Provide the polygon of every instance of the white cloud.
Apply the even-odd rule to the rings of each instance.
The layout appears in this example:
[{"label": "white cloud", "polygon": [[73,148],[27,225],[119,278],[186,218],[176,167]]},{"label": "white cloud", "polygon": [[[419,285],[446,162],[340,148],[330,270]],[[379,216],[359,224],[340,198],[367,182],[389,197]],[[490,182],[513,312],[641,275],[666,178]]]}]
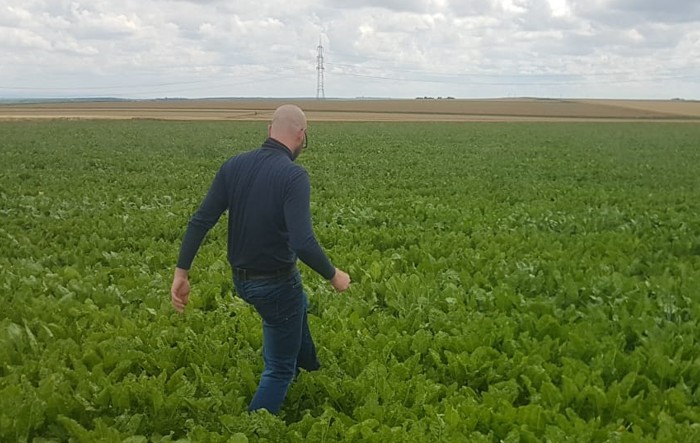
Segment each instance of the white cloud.
[{"label": "white cloud", "polygon": [[7,54],[18,54],[14,51],[37,50],[51,50],[51,42],[40,35],[30,30],[6,27],[0,27],[0,40],[7,49]]},{"label": "white cloud", "polygon": [[381,8],[391,12],[403,12],[426,13],[432,12],[436,9],[440,9],[444,7],[446,2],[436,2],[429,0],[385,0],[381,1],[369,0],[326,0],[326,4],[331,8],[346,9]]},{"label": "white cloud", "polygon": [[0,74],[0,96],[111,95],[128,97],[195,96],[314,96],[316,83],[316,45],[321,37],[326,52],[326,96],[386,96],[409,97],[422,95],[470,97],[516,95],[581,95],[608,97],[700,97],[700,3],[693,0],[533,0],[301,0],[295,1],[155,0],[147,2],[136,0],[0,0],[0,49],[6,62]]},{"label": "white cloud", "polygon": [[581,17],[610,25],[621,25],[626,26],[632,24],[646,22],[681,23],[700,22],[700,3],[694,0],[666,0],[662,1],[656,0],[569,0],[573,12]]},{"label": "white cloud", "polygon": [[552,16],[557,17],[566,17],[571,15],[571,10],[567,0],[547,0],[552,13]]}]

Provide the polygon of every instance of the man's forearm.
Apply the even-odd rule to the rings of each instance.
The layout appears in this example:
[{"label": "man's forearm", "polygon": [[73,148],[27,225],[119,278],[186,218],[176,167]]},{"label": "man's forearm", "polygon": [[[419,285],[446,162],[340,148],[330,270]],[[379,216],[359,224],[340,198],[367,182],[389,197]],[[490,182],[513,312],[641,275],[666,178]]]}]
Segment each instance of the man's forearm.
[{"label": "man's forearm", "polygon": [[189,270],[200,246],[209,229],[199,224],[192,220],[188,225],[181,247],[177,263],[177,268],[184,270]]},{"label": "man's forearm", "polygon": [[296,250],[298,258],[307,265],[326,279],[329,280],[335,275],[335,268],[332,264],[323,250],[316,241],[309,241],[303,247]]},{"label": "man's forearm", "polygon": [[225,180],[223,174],[224,166],[221,167],[215,178],[208,192],[200,206],[190,220],[182,243],[177,263],[177,267],[185,270],[189,270],[199,248],[207,233],[218,221],[221,215],[226,209],[227,198],[225,186]]}]

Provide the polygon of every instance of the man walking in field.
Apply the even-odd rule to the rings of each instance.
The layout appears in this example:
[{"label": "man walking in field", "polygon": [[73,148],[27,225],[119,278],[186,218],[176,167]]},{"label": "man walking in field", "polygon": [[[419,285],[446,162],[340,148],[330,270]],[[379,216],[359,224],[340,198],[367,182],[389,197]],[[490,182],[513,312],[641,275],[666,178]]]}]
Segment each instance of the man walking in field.
[{"label": "man walking in field", "polygon": [[204,200],[189,222],[180,251],[171,290],[172,305],[181,313],[189,299],[188,271],[203,239],[225,210],[229,210],[228,233],[228,259],[232,266],[234,285],[238,294],[255,308],[262,318],[264,370],[257,390],[249,406],[250,411],[264,408],[275,414],[279,412],[289,386],[300,368],[311,371],[320,367],[306,315],[308,302],[296,264],[297,257],[329,281],[338,292],[346,291],[351,283],[349,275],[333,266],[316,240],[312,227],[310,212],[310,184],[307,171],[293,162],[306,145],[307,122],[303,110],[293,105],[283,105],[274,112],[267,139],[260,148],[231,158],[221,166]]}]

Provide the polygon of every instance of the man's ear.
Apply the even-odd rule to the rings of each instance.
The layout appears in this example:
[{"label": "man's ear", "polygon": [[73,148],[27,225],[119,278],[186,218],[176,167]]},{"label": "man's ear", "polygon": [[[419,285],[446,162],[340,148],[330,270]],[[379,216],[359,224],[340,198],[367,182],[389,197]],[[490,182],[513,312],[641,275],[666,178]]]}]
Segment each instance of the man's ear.
[{"label": "man's ear", "polygon": [[268,125],[268,137],[272,137],[271,136],[272,125]]}]

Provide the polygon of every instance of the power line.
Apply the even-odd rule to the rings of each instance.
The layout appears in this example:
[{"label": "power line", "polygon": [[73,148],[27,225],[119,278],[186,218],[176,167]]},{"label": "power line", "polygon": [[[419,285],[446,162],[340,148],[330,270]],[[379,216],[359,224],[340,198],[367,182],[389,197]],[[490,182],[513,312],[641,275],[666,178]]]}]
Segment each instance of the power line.
[{"label": "power line", "polygon": [[36,90],[73,90],[77,89],[86,90],[110,90],[128,88],[145,88],[194,84],[208,83],[205,79],[200,81],[190,81],[166,83],[134,85],[114,86],[88,86],[66,87],[37,87],[15,86],[4,86],[0,85],[0,89]]},{"label": "power line", "polygon": [[[174,93],[207,89],[214,87],[226,87],[273,81],[289,77],[286,75],[277,75],[272,77],[262,78],[258,78],[232,82],[225,80],[220,80],[216,81],[206,80],[189,81],[165,83],[145,84],[125,84],[117,86],[84,86],[62,87],[36,87],[0,85],[0,90],[48,91],[113,91],[126,90],[125,94],[139,90],[147,89],[150,92],[166,93],[170,92]],[[180,85],[201,85],[199,86],[175,89],[167,87]]]},{"label": "power line", "polygon": [[[608,84],[642,83],[651,81],[674,80],[690,80],[700,77],[700,74],[674,74],[660,75],[643,78],[634,78],[599,80],[557,79],[536,80],[537,78],[566,77],[594,77],[620,75],[630,75],[634,73],[600,74],[474,74],[444,74],[425,71],[409,71],[420,74],[443,77],[439,79],[421,78],[409,78],[397,76],[366,74],[353,72],[331,71],[332,75],[368,78],[401,82],[436,83],[450,84],[461,83],[475,85],[504,86],[522,86],[533,85],[552,86]],[[474,77],[479,78],[493,78],[524,77],[532,80],[510,81],[494,80],[496,81],[467,80]],[[392,69],[391,71],[406,72]],[[444,77],[452,77],[445,79]]]}]

